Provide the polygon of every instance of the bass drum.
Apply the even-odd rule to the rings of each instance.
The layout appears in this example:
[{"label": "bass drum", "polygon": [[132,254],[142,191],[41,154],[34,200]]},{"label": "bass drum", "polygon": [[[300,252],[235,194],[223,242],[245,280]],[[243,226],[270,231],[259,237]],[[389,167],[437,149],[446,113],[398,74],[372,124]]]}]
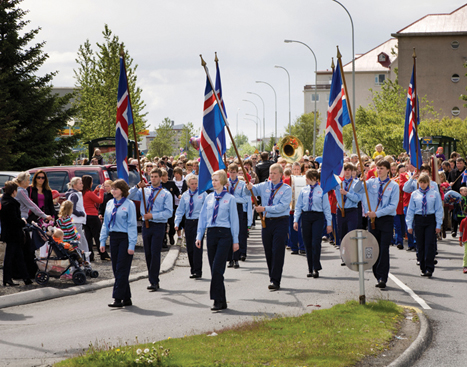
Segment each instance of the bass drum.
[{"label": "bass drum", "polygon": [[295,210],[295,207],[298,200],[299,195],[301,191],[306,185],[306,177],[304,176],[291,176],[292,199],[290,206],[291,210]]}]

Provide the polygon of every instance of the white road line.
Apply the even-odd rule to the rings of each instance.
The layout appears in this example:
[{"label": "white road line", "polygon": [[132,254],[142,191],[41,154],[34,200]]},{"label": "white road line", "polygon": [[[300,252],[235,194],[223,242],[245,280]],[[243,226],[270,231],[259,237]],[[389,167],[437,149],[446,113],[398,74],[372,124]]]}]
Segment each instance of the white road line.
[{"label": "white road line", "polygon": [[418,302],[423,309],[431,309],[431,307],[420,297],[411,289],[396,277],[390,273],[389,274],[389,278],[390,278],[401,288],[406,292],[417,302]]}]

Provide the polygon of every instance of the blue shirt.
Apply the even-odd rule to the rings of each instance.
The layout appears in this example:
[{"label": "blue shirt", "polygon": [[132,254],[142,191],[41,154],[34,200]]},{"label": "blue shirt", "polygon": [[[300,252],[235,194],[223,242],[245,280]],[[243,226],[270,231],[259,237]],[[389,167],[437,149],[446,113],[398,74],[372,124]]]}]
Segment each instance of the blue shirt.
[{"label": "blue shirt", "polygon": [[[254,185],[252,190],[255,196],[260,196],[261,198],[262,205],[265,209],[264,213],[265,213],[266,218],[275,218],[285,216],[289,217],[290,209],[290,205],[292,198],[292,190],[290,186],[284,183],[277,191],[273,199],[273,206],[268,206],[269,199],[271,192],[272,182],[267,181],[262,183]],[[245,186],[245,190],[249,191]]]},{"label": "blue shirt", "polygon": [[[355,192],[355,186],[357,185],[358,181],[351,178],[350,181],[351,179],[350,185],[346,191],[348,191],[347,195],[344,195],[344,199],[346,196],[344,209],[357,208],[359,203],[362,199],[361,195]],[[340,192],[341,186],[339,185],[334,188],[337,201],[339,209],[340,208],[342,208],[342,195]],[[346,189],[345,188],[345,184],[343,180],[342,182],[342,188]]]},{"label": "blue shirt", "polygon": [[[323,191],[320,185],[318,185],[314,188],[313,195],[313,202],[312,206],[311,211],[324,212],[324,213],[328,227],[332,225],[332,217],[331,212],[330,205],[327,193],[323,195]],[[310,210],[309,207],[309,201],[310,185],[306,185],[308,186],[303,187],[299,194],[297,202],[295,208],[294,218],[294,222],[298,223],[302,212],[306,212]]]},{"label": "blue shirt", "polygon": [[[413,175],[404,185],[403,187],[403,191],[407,193],[411,193],[417,190],[417,181],[413,179]],[[434,190],[438,190],[438,186],[436,182],[431,180],[430,181],[430,188]]]},{"label": "blue shirt", "polygon": [[129,245],[127,249],[134,250],[137,242],[137,227],[136,208],[134,203],[127,198],[123,204],[117,209],[115,220],[109,230],[108,225],[110,221],[114,207],[114,200],[112,199],[107,203],[104,215],[104,222],[101,228],[100,237],[100,246],[104,247],[110,232],[119,232],[128,233]]},{"label": "blue shirt", "polygon": [[[167,223],[167,220],[172,217],[173,213],[173,198],[171,193],[167,189],[162,188],[160,192],[155,199],[153,207],[151,211],[153,218],[148,220],[157,223]],[[138,189],[135,185],[134,187],[130,189],[128,199],[142,201],[142,189]],[[144,188],[145,192],[145,198],[147,207],[148,205],[148,200],[150,196],[151,192],[151,188],[149,187]],[[145,209],[143,203],[141,203],[140,208],[140,212],[142,216],[145,214]]]},{"label": "blue shirt", "polygon": [[[371,211],[376,212],[376,217],[389,216],[396,216],[397,207],[399,202],[399,185],[395,182],[390,180],[389,184],[383,184],[383,197],[381,202],[378,206],[378,194],[380,185],[379,178],[372,178],[366,181],[371,208]],[[363,198],[362,202],[365,213],[369,211],[363,183],[362,181],[359,181],[354,189],[356,192],[361,193]],[[386,185],[388,185],[385,191]]]},{"label": "blue shirt", "polygon": [[[427,203],[426,210],[426,215],[435,214],[436,220],[436,228],[440,229],[443,221],[444,210],[439,192],[430,188],[426,194],[426,199]],[[406,215],[406,221],[408,229],[413,229],[413,223],[414,215],[423,215],[423,209],[422,205],[423,197],[423,193],[419,190],[417,190],[412,193],[410,201],[408,207]]]},{"label": "blue shirt", "polygon": [[190,206],[190,190],[187,190],[182,196],[180,200],[179,205],[176,211],[175,218],[175,227],[179,227],[181,221],[184,215],[186,216],[186,219],[198,219],[200,214],[201,209],[205,200],[207,196],[207,192],[199,193],[199,192],[193,195],[193,211],[191,216],[189,216]]},{"label": "blue shirt", "polygon": [[[237,184],[234,185],[235,189],[233,196],[234,196],[237,203],[242,204],[244,213],[248,210],[248,201],[251,201],[251,194],[249,190],[245,190],[246,183],[239,179],[238,180]],[[228,186],[226,185],[229,194],[230,192],[231,194],[230,186],[231,182],[229,178],[228,182]]]},{"label": "blue shirt", "polygon": [[239,225],[237,206],[235,198],[231,194],[227,193],[219,201],[218,215],[214,224],[212,224],[212,218],[216,201],[214,192],[207,195],[207,196],[202,207],[199,217],[197,232],[197,240],[202,240],[206,228],[217,227],[221,227],[230,228],[233,239],[233,243],[238,243]]}]

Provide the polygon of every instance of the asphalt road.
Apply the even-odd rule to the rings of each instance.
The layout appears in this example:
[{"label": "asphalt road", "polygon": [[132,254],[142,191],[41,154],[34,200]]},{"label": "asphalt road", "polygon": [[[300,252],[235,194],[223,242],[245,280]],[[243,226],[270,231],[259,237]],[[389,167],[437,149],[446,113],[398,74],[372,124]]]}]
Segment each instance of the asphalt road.
[{"label": "asphalt road", "polygon": [[[92,292],[31,304],[0,309],[0,366],[43,366],[68,357],[87,348],[90,343],[101,346],[130,344],[211,332],[257,317],[279,315],[297,315],[353,299],[358,301],[359,293],[358,273],[340,265],[339,252],[327,243],[323,243],[322,258],[322,269],[319,279],[306,278],[307,269],[305,256],[286,254],[281,291],[271,292],[267,289],[268,283],[267,269],[260,239],[260,229],[255,229],[250,237],[247,262],[241,263],[241,269],[226,269],[226,289],[229,309],[221,313],[212,313],[210,309],[212,302],[209,298],[209,267],[205,255],[202,281],[189,279],[189,271],[186,260],[181,259],[173,271],[161,276],[161,290],[151,293],[146,290],[147,279],[131,283],[134,306],[117,310],[108,308],[107,303],[111,302],[111,289],[107,288]],[[422,278],[415,263],[415,254],[391,246],[391,273],[395,278],[390,279],[385,290],[374,288],[375,280],[370,270],[364,273],[367,301],[382,298],[402,304],[423,308],[434,326],[435,333],[433,345],[422,357],[417,366],[465,366],[467,329],[465,325],[465,301],[467,294],[462,266],[463,249],[458,246],[457,241],[444,241],[439,244],[439,263],[432,279]],[[403,290],[396,282],[411,289]],[[415,300],[418,295],[420,303]]]}]

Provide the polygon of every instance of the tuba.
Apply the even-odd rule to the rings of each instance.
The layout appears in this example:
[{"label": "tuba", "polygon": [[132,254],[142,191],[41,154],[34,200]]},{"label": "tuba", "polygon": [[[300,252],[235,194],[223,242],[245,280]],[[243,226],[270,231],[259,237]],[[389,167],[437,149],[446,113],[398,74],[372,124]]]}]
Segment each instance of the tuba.
[{"label": "tuba", "polygon": [[299,161],[303,157],[304,151],[303,145],[300,140],[296,136],[289,135],[282,138],[279,142],[279,153],[287,162],[292,163]]}]

